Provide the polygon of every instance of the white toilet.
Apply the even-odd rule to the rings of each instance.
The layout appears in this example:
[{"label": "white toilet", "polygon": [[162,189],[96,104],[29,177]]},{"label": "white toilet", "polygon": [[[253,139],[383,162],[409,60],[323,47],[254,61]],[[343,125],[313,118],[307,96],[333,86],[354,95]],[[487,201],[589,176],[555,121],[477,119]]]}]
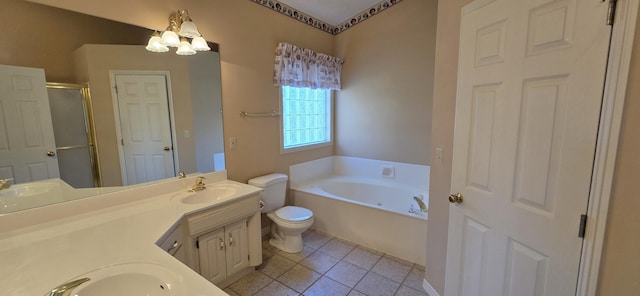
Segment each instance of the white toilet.
[{"label": "white toilet", "polygon": [[269,240],[270,244],[279,249],[288,253],[297,253],[302,251],[303,247],[301,234],[309,228],[313,223],[313,212],[305,208],[293,206],[284,206],[285,202],[286,191],[288,176],[283,174],[271,174],[251,179],[248,183],[253,186],[260,187],[263,191],[261,199],[264,204],[262,210],[273,222],[271,227],[272,239]]}]

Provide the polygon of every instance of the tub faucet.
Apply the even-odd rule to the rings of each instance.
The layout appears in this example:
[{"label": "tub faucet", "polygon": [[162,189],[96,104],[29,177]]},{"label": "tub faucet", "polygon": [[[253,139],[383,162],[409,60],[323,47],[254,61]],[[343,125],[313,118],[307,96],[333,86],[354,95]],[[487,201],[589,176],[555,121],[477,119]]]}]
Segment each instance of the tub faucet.
[{"label": "tub faucet", "polygon": [[204,181],[205,177],[197,177],[195,181],[195,183],[189,191],[191,192],[195,192],[200,191],[206,188],[206,184],[204,184]]},{"label": "tub faucet", "polygon": [[421,197],[415,196],[412,198],[418,203],[421,212],[427,212],[427,208]]},{"label": "tub faucet", "polygon": [[11,184],[8,184],[9,181],[13,181],[15,179],[11,178],[6,178],[8,179],[0,179],[0,190],[6,189],[10,188]]}]

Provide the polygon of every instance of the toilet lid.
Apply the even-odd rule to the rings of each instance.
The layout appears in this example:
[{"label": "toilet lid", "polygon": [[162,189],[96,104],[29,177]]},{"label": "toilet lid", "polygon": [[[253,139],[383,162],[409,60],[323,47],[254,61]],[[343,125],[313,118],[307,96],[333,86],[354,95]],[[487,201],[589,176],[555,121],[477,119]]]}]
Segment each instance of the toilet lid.
[{"label": "toilet lid", "polygon": [[292,221],[302,221],[310,219],[313,215],[313,212],[305,208],[293,206],[285,206],[275,211],[276,216],[282,219]]}]

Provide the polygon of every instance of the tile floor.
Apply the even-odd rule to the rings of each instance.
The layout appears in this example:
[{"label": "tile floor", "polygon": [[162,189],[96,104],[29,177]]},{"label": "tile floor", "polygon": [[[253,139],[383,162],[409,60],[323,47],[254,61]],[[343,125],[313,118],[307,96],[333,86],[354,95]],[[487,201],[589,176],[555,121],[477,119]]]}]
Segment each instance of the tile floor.
[{"label": "tile floor", "polygon": [[424,275],[424,267],[389,256],[373,250],[364,248],[353,243],[310,230],[303,234],[304,250],[299,254],[289,254],[272,247],[267,241],[263,241],[263,264],[257,270],[226,287],[224,291],[233,296],[264,295],[277,295],[288,296],[300,295],[313,296],[319,295],[336,296],[344,295],[355,296],[391,296],[395,295],[410,296],[427,296],[422,287]]}]

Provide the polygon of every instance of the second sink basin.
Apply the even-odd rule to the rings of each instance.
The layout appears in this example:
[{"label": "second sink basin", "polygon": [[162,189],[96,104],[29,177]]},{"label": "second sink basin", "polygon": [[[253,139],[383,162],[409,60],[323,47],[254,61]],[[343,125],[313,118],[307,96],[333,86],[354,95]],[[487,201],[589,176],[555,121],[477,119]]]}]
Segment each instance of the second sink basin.
[{"label": "second sink basin", "polygon": [[194,192],[187,192],[181,193],[174,197],[181,199],[180,200],[181,202],[187,204],[197,204],[217,201],[229,198],[236,194],[239,190],[239,186],[231,184],[222,184],[218,185],[214,185],[208,186],[204,189],[200,191]]},{"label": "second sink basin", "polygon": [[60,185],[53,182],[35,182],[33,183],[28,183],[13,185],[10,188],[0,191],[0,196],[7,197],[27,197],[49,193],[55,191],[61,191]]},{"label": "second sink basin", "polygon": [[125,263],[106,267],[90,272],[79,277],[82,283],[74,287],[68,287],[71,293],[63,295],[86,296],[84,295],[97,296],[130,295],[133,296],[171,296],[184,295],[184,290],[182,277],[176,273],[162,266],[152,263]]}]

